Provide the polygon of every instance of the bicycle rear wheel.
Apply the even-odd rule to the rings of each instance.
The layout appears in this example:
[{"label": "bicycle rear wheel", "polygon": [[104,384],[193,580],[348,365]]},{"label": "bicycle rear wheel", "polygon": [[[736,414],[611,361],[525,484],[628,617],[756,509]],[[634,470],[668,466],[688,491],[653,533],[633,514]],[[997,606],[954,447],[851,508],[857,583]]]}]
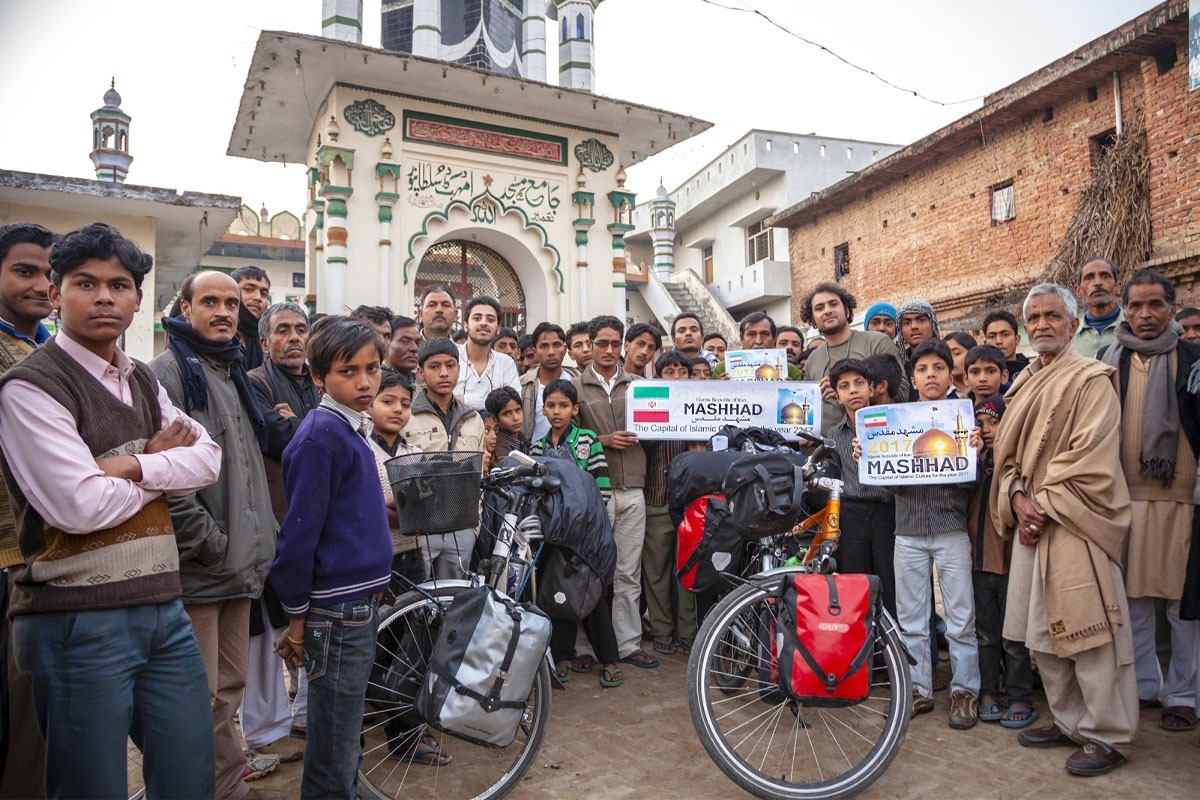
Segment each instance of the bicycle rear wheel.
[{"label": "bicycle rear wheel", "polygon": [[908,727],[911,698],[911,677],[895,624],[885,615],[876,648],[870,697],[861,703],[843,708],[818,708],[783,699],[771,679],[772,627],[771,594],[778,582],[766,586],[744,585],[734,590],[713,609],[697,636],[688,665],[689,708],[696,731],[711,758],[730,779],[756,797],[798,800],[852,797],[876,780],[886,769],[899,750]]},{"label": "bicycle rear wheel", "polygon": [[[419,653],[429,654],[442,614],[463,587],[443,587],[429,593],[434,600],[417,591],[406,593],[380,621],[376,658],[363,721],[363,759],[359,772],[359,796],[373,800],[394,800],[398,798],[502,798],[519,782],[534,760],[545,736],[550,704],[550,675],[546,663],[540,664],[515,741],[507,748],[484,747],[434,730],[413,717],[415,689],[384,678],[404,669],[423,676],[426,666]],[[449,764],[432,765],[405,760],[421,737],[433,737],[442,752],[451,756]]]}]

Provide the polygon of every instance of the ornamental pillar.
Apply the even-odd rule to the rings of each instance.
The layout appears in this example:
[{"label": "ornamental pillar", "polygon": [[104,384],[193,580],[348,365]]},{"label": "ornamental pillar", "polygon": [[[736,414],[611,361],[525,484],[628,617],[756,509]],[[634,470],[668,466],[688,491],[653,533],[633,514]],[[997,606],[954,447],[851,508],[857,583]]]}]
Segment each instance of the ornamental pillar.
[{"label": "ornamental pillar", "polygon": [[607,229],[612,236],[612,245],[614,253],[612,262],[615,316],[622,320],[627,320],[626,301],[626,265],[624,236],[635,227],[632,223],[636,194],[625,189],[626,173],[621,167],[616,176],[618,186],[617,190],[608,193],[607,197],[613,210],[613,223],[608,225]]},{"label": "ornamental pillar", "polygon": [[586,179],[582,166],[576,178],[577,190],[571,197],[577,209],[577,218],[572,222],[575,233],[575,242],[577,249],[577,263],[580,285],[580,305],[578,318],[586,320],[591,318],[588,308],[588,263],[587,248],[590,230],[594,225],[594,193],[586,192]]},{"label": "ornamental pillar", "polygon": [[381,148],[381,160],[376,167],[376,173],[379,183],[379,189],[375,197],[378,207],[378,216],[380,227],[379,254],[380,282],[380,303],[386,306],[391,306],[390,274],[391,268],[391,247],[390,230],[394,207],[399,198],[398,188],[400,177],[400,165],[392,161],[393,149],[389,138],[385,138]]}]

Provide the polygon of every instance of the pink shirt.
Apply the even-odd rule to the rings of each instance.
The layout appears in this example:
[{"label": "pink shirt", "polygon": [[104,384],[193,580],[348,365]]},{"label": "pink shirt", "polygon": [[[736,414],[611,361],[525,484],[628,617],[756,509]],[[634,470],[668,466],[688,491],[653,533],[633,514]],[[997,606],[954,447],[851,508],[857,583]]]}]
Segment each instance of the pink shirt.
[{"label": "pink shirt", "polygon": [[[157,453],[135,455],[141,467],[142,480],[137,482],[104,476],[87,446],[78,435],[74,416],[43,390],[24,380],[11,380],[0,390],[0,448],[17,482],[28,501],[47,523],[69,533],[89,533],[109,528],[132,517],[149,502],[163,494],[185,495],[213,483],[219,475],[222,451],[202,427],[177,410],[160,384],[157,394],[164,428],[181,415],[200,436],[191,447],[178,447]],[[118,348],[111,364],[59,332],[54,342],[123,403],[133,405],[129,379],[135,364]]]}]

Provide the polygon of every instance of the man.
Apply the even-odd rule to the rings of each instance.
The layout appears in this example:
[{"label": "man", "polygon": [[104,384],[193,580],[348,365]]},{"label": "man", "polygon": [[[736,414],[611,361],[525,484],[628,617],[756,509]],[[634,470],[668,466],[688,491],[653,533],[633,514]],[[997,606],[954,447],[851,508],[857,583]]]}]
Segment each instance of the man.
[{"label": "man", "polygon": [[1074,337],[1074,346],[1087,358],[1094,357],[1100,348],[1115,341],[1117,328],[1124,319],[1118,301],[1121,292],[1120,267],[1114,262],[1105,258],[1094,258],[1086,261],[1081,267],[1075,293],[1078,299],[1085,307],[1082,324]]},{"label": "man", "polygon": [[983,330],[985,343],[997,347],[1002,352],[1006,360],[1010,381],[1015,380],[1016,376],[1028,366],[1029,360],[1025,355],[1017,352],[1017,346],[1019,342],[1019,328],[1015,316],[1007,310],[1000,309],[991,311],[983,318]]},{"label": "man", "polygon": [[[291,441],[304,417],[320,404],[320,395],[306,363],[306,347],[309,329],[308,316],[299,305],[288,302],[269,306],[260,319],[260,340],[267,357],[264,365],[248,373],[258,406],[267,428],[267,443],[263,457],[273,514],[277,523],[281,523],[288,511],[281,465],[282,452]],[[252,600],[250,612],[250,641],[246,687],[241,716],[243,735],[249,748],[263,754],[281,756],[282,761],[297,760],[297,746],[285,741],[294,728],[299,732],[306,727],[306,680],[298,687],[294,714],[272,645],[289,622],[268,578],[261,600]]]},{"label": "man", "polygon": [[636,323],[629,328],[625,335],[625,348],[623,366],[625,371],[636,377],[647,377],[647,365],[652,363],[661,345],[662,335],[658,329],[646,323]]},{"label": "man", "polygon": [[492,344],[492,348],[497,352],[511,357],[515,363],[519,361],[520,357],[520,353],[518,345],[519,337],[515,330],[511,328],[501,328],[498,332]]},{"label": "man", "polygon": [[359,305],[349,314],[350,318],[362,321],[376,330],[385,341],[390,340],[392,329],[391,325],[393,314],[389,308],[382,306]]},{"label": "man", "polygon": [[174,406],[146,366],[132,361],[116,346],[141,304],[141,286],[153,260],[108,225],[92,224],[66,235],[52,250],[49,300],[59,311],[59,334],[10,370],[0,382],[0,439],[24,561],[14,568],[13,637],[19,668],[31,678],[38,723],[46,735],[46,791],[50,797],[127,797],[127,738],[144,746],[144,772],[150,797],[213,796],[213,741],[203,662],[179,597],[178,552],[164,495],[194,491],[218,478],[221,448]]},{"label": "man", "polygon": [[[8,489],[0,483],[0,607],[0,646],[6,655],[0,657],[1,718],[0,755],[0,797],[44,797],[45,746],[35,716],[30,676],[18,672],[13,657],[8,608],[15,587],[10,584],[9,568],[22,563]],[[41,321],[52,312],[48,294],[51,272],[50,251],[57,238],[51,231],[37,224],[16,223],[0,227],[0,376],[48,340],[51,336]]]},{"label": "man", "polygon": [[591,365],[581,373],[578,382],[581,426],[598,434],[608,463],[612,493],[610,512],[617,552],[612,619],[622,661],[640,668],[655,668],[660,663],[641,648],[642,627],[639,606],[641,590],[641,566],[646,520],[645,495],[646,455],[635,434],[625,429],[627,388],[633,377],[621,367],[620,354],[625,326],[614,316],[598,316],[589,325],[593,358]]},{"label": "man", "polygon": [[487,394],[502,386],[509,386],[520,393],[520,377],[515,363],[510,358],[493,350],[491,346],[498,327],[500,304],[496,299],[486,296],[479,296],[469,300],[465,308],[465,322],[468,339],[466,343],[458,345],[460,368],[455,394],[469,406],[477,411],[483,410]]},{"label": "man", "polygon": [[575,381],[580,372],[563,364],[566,351],[566,335],[560,326],[547,322],[541,322],[534,330],[532,336],[538,358],[538,367],[523,374],[520,379],[520,390],[522,409],[522,434],[531,442],[538,442],[549,433],[551,425],[544,413],[544,392],[547,385],[554,380],[564,379]]},{"label": "man", "polygon": [[718,332],[712,332],[705,336],[702,344],[704,351],[712,354],[717,364],[723,363],[728,345],[724,336]]},{"label": "man", "polygon": [[404,316],[394,316],[390,323],[389,345],[382,369],[396,371],[408,378],[410,383],[415,385],[415,372],[417,368],[417,356],[422,339],[419,327],[414,319]]},{"label": "man", "polygon": [[1200,308],[1190,307],[1186,307],[1178,312],[1175,317],[1176,321],[1182,326],[1182,332],[1179,337],[1186,341],[1200,343]]},{"label": "man", "polygon": [[[829,376],[832,365],[844,359],[864,361],[875,355],[888,355],[900,363],[899,354],[894,344],[881,333],[874,331],[855,331],[850,326],[857,300],[839,284],[831,282],[821,282],[801,302],[801,316],[804,322],[816,328],[826,342],[809,354],[805,369],[805,379],[819,383],[822,395],[822,435],[828,437],[843,416],[843,409],[838,400],[836,387],[831,382]],[[907,399],[907,386],[894,387],[903,399]]]},{"label": "man", "polygon": [[211,271],[189,274],[179,289],[182,318],[164,318],[163,326],[168,338],[168,350],[149,362],[169,396],[222,444],[220,477],[214,484],[193,494],[171,498],[169,504],[179,550],[183,600],[201,649],[208,680],[216,745],[216,794],[223,798],[242,798],[248,788],[242,780],[249,766],[239,741],[234,716],[242,702],[247,672],[251,599],[259,597],[274,556],[277,526],[273,516],[262,455],[268,432],[245,370],[242,351],[234,337],[240,306],[239,287],[229,276]]},{"label": "man", "polygon": [[591,342],[587,321],[574,323],[567,331],[567,352],[580,372],[584,371],[590,364],[592,359]]},{"label": "man", "polygon": [[449,338],[451,330],[457,320],[457,313],[453,297],[445,286],[434,283],[423,291],[420,299],[419,314],[423,337],[427,340],[433,338]]},{"label": "man", "polygon": [[932,306],[924,300],[915,299],[904,302],[898,310],[898,332],[894,340],[907,374],[911,377],[912,366],[911,355],[916,346],[925,341],[941,338],[936,314]]},{"label": "man", "polygon": [[[1120,434],[1121,459],[1131,499],[1132,517],[1124,574],[1131,619],[1139,702],[1161,702],[1164,710],[1159,726],[1170,731],[1190,731],[1197,727],[1197,669],[1200,658],[1200,621],[1180,619],[1180,606],[1192,536],[1198,453],[1200,449],[1200,402],[1188,386],[1193,364],[1200,360],[1200,345],[1181,340],[1178,325],[1173,321],[1175,286],[1153,269],[1135,272],[1122,288],[1121,305],[1125,320],[1118,325],[1115,343],[1101,348],[1098,358],[1118,371],[1122,410]],[[1165,600],[1171,643],[1171,658],[1165,684],[1156,654],[1154,598]]]},{"label": "man", "polygon": [[776,347],[786,349],[789,363],[798,367],[800,357],[805,349],[804,334],[796,327],[792,326],[779,327],[776,339]]},{"label": "man", "polygon": [[1026,643],[1040,671],[1054,724],[1021,732],[1018,742],[1027,747],[1076,747],[1066,763],[1068,773],[1083,776],[1106,773],[1126,761],[1119,750],[1131,744],[1139,718],[1129,617],[1121,570],[1131,517],[1129,491],[1121,475],[1120,400],[1115,389],[1116,369],[1082,356],[1070,345],[1078,325],[1076,298],[1062,286],[1041,283],[1031,289],[1023,305],[1026,332],[1037,356],[1005,395],[1007,409],[994,443],[994,473],[989,504],[997,531],[1017,531],[1010,569],[1003,637]]},{"label": "man", "polygon": [[[742,350],[761,349],[776,349],[777,328],[772,318],[763,312],[752,312],[742,319],[739,324],[740,338],[740,346]],[[799,381],[803,375],[798,366],[788,361],[788,380]],[[726,379],[725,372],[726,365],[723,360],[713,371],[713,379]]]},{"label": "man", "polygon": [[527,334],[520,336],[518,343],[519,356],[517,359],[518,373],[522,374],[536,367],[536,354],[532,337]]},{"label": "man", "polygon": [[263,312],[269,303],[270,280],[266,272],[259,267],[247,266],[233,271],[230,275],[236,283],[239,291],[241,303],[238,319],[237,328],[245,356],[245,365],[247,370],[262,366],[264,355],[258,343],[258,322]]},{"label": "man", "polygon": [[681,352],[690,359],[701,357],[705,358],[712,367],[718,363],[716,356],[702,347],[705,338],[702,322],[697,314],[690,312],[681,312],[672,322],[671,331],[674,348]]},{"label": "man", "polygon": [[864,317],[864,330],[881,333],[893,341],[896,335],[897,319],[897,309],[887,302],[876,302],[869,307]]}]

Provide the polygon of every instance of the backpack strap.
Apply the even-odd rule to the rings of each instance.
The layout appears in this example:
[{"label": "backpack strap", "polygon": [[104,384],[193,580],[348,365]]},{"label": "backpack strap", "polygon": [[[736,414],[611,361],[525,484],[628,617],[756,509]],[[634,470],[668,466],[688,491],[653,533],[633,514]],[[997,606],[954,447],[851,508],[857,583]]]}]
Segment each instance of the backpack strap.
[{"label": "backpack strap", "polygon": [[429,669],[446,681],[460,694],[466,695],[478,702],[485,712],[489,713],[502,709],[525,709],[528,704],[528,700],[503,701],[499,699],[518,647],[520,636],[522,614],[519,608],[509,608],[509,614],[514,622],[513,628],[499,672],[491,688],[486,695],[480,693],[463,685],[449,670],[446,665],[440,662],[430,662]]}]

